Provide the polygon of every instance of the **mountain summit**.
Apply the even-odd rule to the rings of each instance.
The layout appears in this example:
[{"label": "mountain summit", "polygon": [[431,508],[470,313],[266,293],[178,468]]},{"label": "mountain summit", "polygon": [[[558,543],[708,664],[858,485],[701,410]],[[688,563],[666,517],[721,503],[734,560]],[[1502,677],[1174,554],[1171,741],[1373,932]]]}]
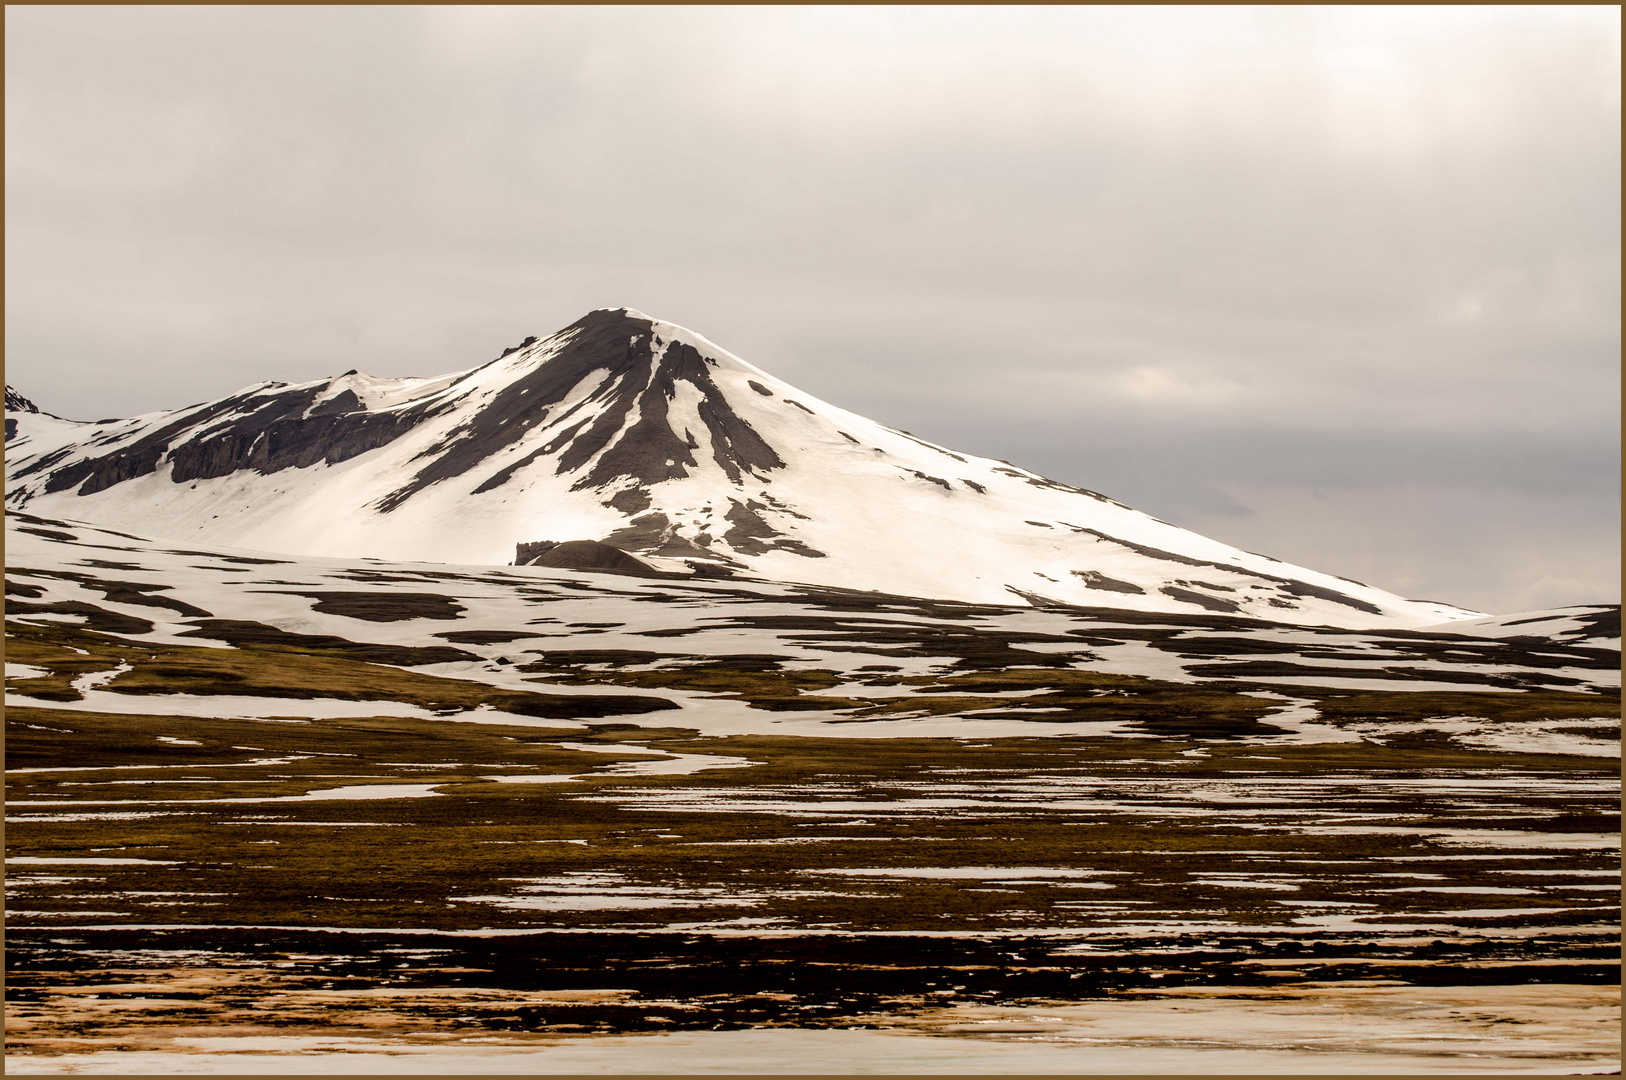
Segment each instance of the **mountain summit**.
[{"label": "mountain summit", "polygon": [[628,309],[605,308],[542,340],[531,338],[482,366],[436,378],[382,379],[355,372],[303,384],[264,383],[188,409],[91,424],[61,420],[7,391],[7,507],[130,528],[168,537],[300,554],[490,564],[568,541],[599,541],[667,571],[722,573],[959,601],[1222,613],[1289,623],[1359,627],[1430,625],[1478,614],[1446,605],[1417,601],[1236,549],[1162,522],[1108,499],[1001,462],[957,453],[807,396],[686,329]]}]

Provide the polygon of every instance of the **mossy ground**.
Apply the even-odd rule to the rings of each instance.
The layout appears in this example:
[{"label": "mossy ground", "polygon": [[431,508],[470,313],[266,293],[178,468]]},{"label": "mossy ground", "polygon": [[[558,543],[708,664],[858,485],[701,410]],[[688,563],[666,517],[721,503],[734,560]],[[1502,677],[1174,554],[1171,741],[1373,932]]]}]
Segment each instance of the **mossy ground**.
[{"label": "mossy ground", "polygon": [[[1274,703],[1227,689],[1029,666],[904,677],[877,664],[861,681],[917,691],[907,699],[856,693],[819,704],[857,718],[912,710],[953,715],[1043,705],[1139,725],[1128,737],[880,738],[717,736],[613,720],[631,689],[723,693],[763,709],[810,708],[810,693],[853,682],[851,673],[787,670],[772,656],[656,664],[647,658],[542,655],[531,673],[605,688],[605,694],[530,694],[368,662],[332,648],[265,643],[222,649],[147,644],[71,626],[15,626],[6,657],[48,674],[8,683],[42,703],[7,710],[10,857],[144,861],[12,864],[11,985],[39,998],[49,988],[111,986],[134,971],[255,969],[260,1003],[296,985],[630,990],[631,1000],[454,1008],[494,1031],[833,1020],[949,993],[999,1000],[1064,998],[1169,980],[1436,978],[1582,981],[1614,976],[1588,928],[1618,920],[1614,851],[1563,843],[1617,829],[1618,772],[1598,758],[1474,751],[1442,737],[1304,744],[1270,741],[1259,720]],[[1371,694],[1318,691],[1326,723],[1473,715],[1495,722],[1606,716],[1614,702],[1582,694]],[[286,716],[265,721],[53,709],[79,698],[73,678],[127,665],[104,689],[124,694],[198,693],[287,698]],[[571,725],[527,727],[386,716],[311,720],[309,703],[321,699],[404,703],[451,715],[483,705]],[[751,764],[669,776],[619,771],[675,753],[744,759]],[[428,797],[279,801],[340,786],[435,787]],[[232,999],[219,982],[173,1014],[222,1016]],[[1360,926],[1333,932],[1304,919],[1359,913]],[[576,776],[571,782],[497,783],[491,776]],[[200,954],[176,968],[159,954],[179,947]],[[455,936],[485,930],[544,933],[474,940]],[[1532,849],[1522,836],[1551,833],[1560,846]],[[111,949],[134,964],[122,976],[104,959]]]}]

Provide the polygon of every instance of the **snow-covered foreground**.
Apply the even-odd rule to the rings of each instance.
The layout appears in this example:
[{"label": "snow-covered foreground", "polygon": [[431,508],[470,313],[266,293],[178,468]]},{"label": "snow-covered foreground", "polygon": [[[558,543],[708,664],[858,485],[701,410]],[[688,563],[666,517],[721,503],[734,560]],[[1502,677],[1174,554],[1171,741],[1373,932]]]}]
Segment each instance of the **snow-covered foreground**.
[{"label": "snow-covered foreground", "polygon": [[878,1018],[880,1030],[855,1028],[704,1031],[636,1035],[419,1041],[323,1036],[211,1036],[166,1040],[165,1048],[8,1058],[8,1071],[18,1074],[211,1074],[304,1075],[314,1073],[425,1075],[807,1074],[1052,1075],[1174,1074],[1563,1075],[1608,1073],[1619,1066],[1619,996],[1607,988],[1560,986],[1432,989],[1424,998],[1412,987],[1325,987],[1303,994],[1256,992],[1240,999],[1213,992],[1026,1007],[939,1007],[914,1016]]}]

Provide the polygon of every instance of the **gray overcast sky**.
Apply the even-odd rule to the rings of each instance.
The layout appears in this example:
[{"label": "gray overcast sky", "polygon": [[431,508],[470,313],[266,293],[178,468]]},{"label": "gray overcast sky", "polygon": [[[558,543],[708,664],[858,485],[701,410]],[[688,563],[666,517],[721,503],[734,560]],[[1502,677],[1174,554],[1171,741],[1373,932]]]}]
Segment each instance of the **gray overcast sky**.
[{"label": "gray overcast sky", "polygon": [[305,380],[355,367],[380,375],[431,375],[470,366],[598,307],[628,305],[682,324],[824,399],[956,448],[1011,460],[1231,543],[1412,595],[1503,612],[1618,598],[1620,8],[764,8],[10,7],[6,9],[7,378],[46,410],[77,418],[115,417],[209,399],[262,379]]}]

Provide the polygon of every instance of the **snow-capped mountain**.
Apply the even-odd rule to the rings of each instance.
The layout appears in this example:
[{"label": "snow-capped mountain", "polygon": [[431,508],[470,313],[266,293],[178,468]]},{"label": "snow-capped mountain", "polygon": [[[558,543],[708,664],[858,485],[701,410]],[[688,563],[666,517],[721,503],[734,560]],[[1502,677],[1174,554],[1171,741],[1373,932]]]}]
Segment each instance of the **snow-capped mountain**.
[{"label": "snow-capped mountain", "polygon": [[217,401],[118,421],[74,422],[50,416],[7,387],[6,506],[181,539],[309,555],[499,565],[557,542],[599,540],[667,571],[722,573],[952,600],[1231,614],[1280,622],[1355,627],[1431,625],[1480,614],[1438,603],[1421,602],[1237,549],[1149,517],[1093,492],[1058,483],[1007,463],[957,453],[805,395],[686,329],[625,309],[595,311],[545,340],[529,339],[488,364],[437,378],[384,379],[355,372],[303,384],[263,383]]}]

